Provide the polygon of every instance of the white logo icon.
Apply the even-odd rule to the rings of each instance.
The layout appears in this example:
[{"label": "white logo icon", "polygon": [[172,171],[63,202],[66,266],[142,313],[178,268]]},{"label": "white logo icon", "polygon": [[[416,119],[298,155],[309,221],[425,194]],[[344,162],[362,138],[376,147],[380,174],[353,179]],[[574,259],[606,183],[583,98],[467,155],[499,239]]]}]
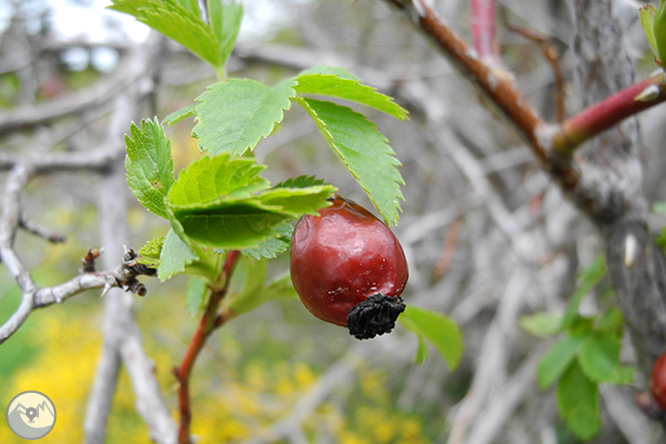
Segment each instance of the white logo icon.
[{"label": "white logo icon", "polygon": [[9,404],[6,415],[7,423],[14,434],[24,439],[32,440],[39,439],[47,435],[54,428],[56,417],[56,412],[54,404],[47,396],[40,392],[36,391],[25,391],[15,396]]}]

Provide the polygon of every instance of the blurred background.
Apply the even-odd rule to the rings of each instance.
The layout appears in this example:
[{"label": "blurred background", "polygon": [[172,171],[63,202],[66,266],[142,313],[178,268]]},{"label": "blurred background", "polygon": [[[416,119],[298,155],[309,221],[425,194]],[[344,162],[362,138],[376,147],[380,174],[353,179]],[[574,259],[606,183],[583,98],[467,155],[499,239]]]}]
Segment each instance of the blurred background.
[{"label": "blurred background", "polygon": [[[395,231],[410,263],[410,280],[404,296],[405,302],[445,313],[461,325],[466,349],[461,366],[453,373],[434,350],[420,367],[413,363],[418,341],[400,326],[391,334],[359,343],[344,330],[314,319],[297,301],[272,302],[225,325],[213,334],[199,357],[192,378],[193,433],[201,443],[445,443],[456,444],[511,443],[576,444],[557,414],[554,391],[538,391],[535,363],[552,342],[535,338],[519,328],[520,316],[541,311],[563,311],[579,272],[594,260],[601,246],[594,230],[561,195],[516,136],[492,115],[450,65],[384,2],[365,0],[243,0],[245,15],[237,47],[228,65],[230,77],[253,78],[270,85],[318,63],[345,67],[368,84],[392,96],[411,113],[409,122],[401,123],[371,111],[363,110],[387,137],[401,162],[405,180],[403,214]],[[108,2],[91,0],[0,0],[0,180],[4,184],[11,161],[22,157],[37,158],[47,153],[92,151],[106,144],[123,145],[123,139],[107,140],[116,94],[128,70],[127,59],[155,36],[130,17],[105,9]],[[99,291],[89,291],[58,305],[35,311],[22,328],[0,347],[0,400],[8,401],[21,390],[40,390],[54,401],[58,414],[55,429],[41,441],[48,443],[81,442],[88,398],[101,353],[103,313]],[[100,246],[99,170],[46,168],[31,181],[23,197],[24,211],[33,222],[68,237],[66,243],[52,245],[23,231],[17,239],[18,251],[39,286],[56,285],[76,275],[86,250]],[[568,112],[581,109],[571,80],[573,59],[569,50],[574,31],[568,2],[560,0],[505,0],[498,2],[498,36],[504,65],[532,105],[547,119],[555,119],[555,77],[540,45],[509,29],[508,24],[541,34],[559,55]],[[329,149],[306,114],[294,106],[274,135],[260,142],[255,152],[272,184],[301,174],[314,175],[338,187],[339,193],[373,210],[362,190]],[[184,310],[187,281],[178,277],[165,284],[144,277],[149,292],[145,298],[133,297],[137,320],[166,400],[177,418],[176,382],[170,370],[180,362],[198,320]],[[212,69],[173,42],[162,40],[150,100],[140,117],[164,117],[190,103],[217,79]],[[630,387],[601,387],[602,430],[592,443],[649,443],[656,432],[631,405],[634,394],[645,386],[639,375]],[[148,443],[148,428],[137,412],[130,377],[122,371],[105,436],[108,443]],[[646,188],[653,202],[663,198],[661,145],[665,135],[661,107],[640,116]],[[147,240],[166,234],[167,223],[140,207],[126,186],[113,191],[128,200],[129,246],[139,249]],[[655,67],[632,3],[617,0],[614,11],[622,20],[639,79]],[[199,155],[190,118],[167,128],[177,172]],[[469,41],[469,4],[463,0],[432,1],[446,22]],[[18,110],[43,111],[46,104],[79,104],[74,110],[39,124],[2,126]],[[0,324],[16,310],[22,296],[6,268],[0,268]],[[615,304],[604,282],[581,308],[591,314]],[[274,277],[288,271],[287,253],[270,264]],[[4,424],[0,424],[1,443],[21,442]],[[627,343],[622,356],[629,363],[634,356]],[[655,229],[664,222],[655,216]]]}]

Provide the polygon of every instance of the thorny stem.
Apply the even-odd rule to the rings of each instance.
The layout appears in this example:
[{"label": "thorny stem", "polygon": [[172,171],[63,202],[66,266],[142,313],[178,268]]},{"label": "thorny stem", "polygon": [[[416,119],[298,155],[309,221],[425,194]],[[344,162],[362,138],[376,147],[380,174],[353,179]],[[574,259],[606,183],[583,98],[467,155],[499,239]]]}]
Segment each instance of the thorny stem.
[{"label": "thorny stem", "polygon": [[492,67],[500,67],[501,65],[499,46],[496,36],[495,17],[496,5],[494,0],[470,0],[471,24],[472,42],[479,58]]},{"label": "thorny stem", "polygon": [[664,72],[660,72],[612,95],[604,100],[589,107],[563,122],[558,133],[553,137],[552,146],[554,151],[563,154],[571,154],[579,145],[602,132],[614,126],[626,118],[666,101],[666,80]]},{"label": "thorny stem", "polygon": [[178,398],[180,417],[178,440],[179,444],[190,444],[190,432],[191,414],[189,390],[189,378],[196,359],[206,340],[211,333],[235,314],[227,307],[218,313],[219,304],[226,294],[230,278],[240,253],[236,249],[228,252],[221,274],[217,281],[211,284],[211,295],[207,306],[200,320],[197,328],[188,345],[187,349],[180,366],[174,369],[173,372],[179,383]]}]

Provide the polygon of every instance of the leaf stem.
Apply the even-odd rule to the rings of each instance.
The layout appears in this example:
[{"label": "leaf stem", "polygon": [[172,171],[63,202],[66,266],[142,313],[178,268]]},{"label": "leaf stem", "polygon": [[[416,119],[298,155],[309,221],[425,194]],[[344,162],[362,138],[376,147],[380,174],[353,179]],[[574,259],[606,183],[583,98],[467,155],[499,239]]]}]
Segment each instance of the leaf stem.
[{"label": "leaf stem", "polygon": [[190,444],[190,432],[191,414],[189,388],[189,379],[195,362],[208,337],[212,332],[234,316],[234,312],[225,307],[218,313],[219,304],[226,294],[228,287],[229,279],[240,254],[237,250],[227,252],[227,257],[217,280],[210,284],[212,291],[208,304],[190,341],[180,366],[175,368],[173,372],[179,384],[178,393],[178,398],[180,418],[178,437],[179,444]]}]

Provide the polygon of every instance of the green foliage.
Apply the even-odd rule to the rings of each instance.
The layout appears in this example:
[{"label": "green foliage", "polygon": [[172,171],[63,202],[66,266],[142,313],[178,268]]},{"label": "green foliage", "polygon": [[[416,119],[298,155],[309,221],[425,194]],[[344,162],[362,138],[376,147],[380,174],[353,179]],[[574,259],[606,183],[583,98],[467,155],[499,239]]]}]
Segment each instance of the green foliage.
[{"label": "green foliage", "polygon": [[207,304],[211,293],[208,283],[204,280],[196,276],[192,276],[188,283],[185,308],[189,315],[199,316],[203,311]]},{"label": "green foliage", "polygon": [[610,308],[600,315],[588,317],[581,316],[578,311],[582,298],[606,275],[603,257],[598,256],[593,263],[579,274],[578,285],[573,294],[564,315],[539,313],[521,319],[520,325],[529,332],[539,337],[564,333],[564,337],[558,340],[540,360],[537,367],[537,377],[540,388],[545,389],[557,382],[556,397],[560,416],[567,424],[567,428],[580,439],[587,440],[595,436],[600,426],[598,399],[598,383],[629,384],[633,378],[633,368],[620,364],[620,353],[624,324],[622,314],[618,309]]},{"label": "green foliage", "polygon": [[566,421],[568,429],[582,440],[589,440],[597,434],[601,424],[599,413],[599,396],[597,383],[589,379],[581,369],[577,361],[573,361],[566,369],[559,381],[556,393],[557,406],[561,418]]},{"label": "green foliage", "polygon": [[320,132],[328,144],[366,192],[386,222],[396,224],[400,207],[397,199],[403,199],[400,187],[404,182],[397,169],[400,164],[384,136],[378,132],[377,128],[362,115],[347,107],[330,102],[302,98],[298,98],[298,102],[312,118]]},{"label": "green foliage", "polygon": [[242,15],[242,5],[234,1],[224,4],[220,1],[209,1],[207,14],[210,24],[204,23],[197,2],[192,0],[113,0],[109,8],[134,16],[136,19],[184,46],[197,56],[211,65],[219,74],[221,78],[225,78],[225,63],[232,51],[240,26]]},{"label": "green foliage", "polygon": [[407,117],[407,112],[393,101],[393,99],[378,92],[373,88],[362,84],[359,80],[332,74],[313,73],[315,74],[301,74],[296,78],[297,84],[294,88],[297,93],[301,95],[315,95],[331,97],[343,99],[355,102],[378,110],[404,121]]},{"label": "green foliage", "polygon": [[655,34],[654,33],[654,19],[657,12],[655,7],[651,5],[644,5],[639,8],[639,16],[641,24],[647,39],[649,45],[655,55],[657,55],[658,51]]},{"label": "green foliage", "polygon": [[412,306],[407,306],[404,312],[399,316],[398,321],[407,329],[416,334],[420,342],[416,358],[416,362],[422,362],[427,355],[427,348],[421,345],[421,341],[426,340],[432,344],[442,356],[451,369],[455,370],[459,364],[462,357],[464,345],[462,339],[462,335],[459,327],[455,322],[445,315],[421,308]]},{"label": "green foliage", "polygon": [[657,58],[658,63],[662,64],[666,59],[666,0],[661,0],[660,5],[657,10],[651,5],[645,5],[639,8],[639,18],[647,40],[650,47]]},{"label": "green foliage", "polygon": [[193,135],[198,138],[201,150],[216,153],[230,152],[241,155],[247,150],[253,150],[261,138],[270,135],[276,124],[282,121],[284,111],[289,109],[295,93],[293,88],[295,81],[282,82],[273,88],[252,80],[229,79],[229,80],[212,85],[197,100],[196,113],[198,122],[193,131]]},{"label": "green foliage", "polygon": [[153,239],[149,241],[143,246],[139,252],[138,262],[142,264],[151,266],[155,268],[159,265],[159,260],[161,253],[162,248],[166,237],[159,237]]},{"label": "green foliage", "polygon": [[297,218],[305,214],[317,214],[318,210],[330,204],[325,200],[335,192],[335,188],[329,185],[318,185],[305,188],[270,188],[269,182],[259,176],[264,167],[257,164],[254,158],[234,158],[227,153],[215,157],[205,156],[191,164],[179,177],[168,196],[169,205],[187,237],[200,243],[222,249],[246,249],[257,248],[259,243],[281,235],[273,229],[288,220]]},{"label": "green foliage", "polygon": [[195,261],[199,259],[191,250],[187,244],[178,236],[174,230],[170,230],[167,235],[161,250],[160,261],[158,268],[158,278],[163,282],[178,274],[185,272],[186,266],[191,264]]},{"label": "green foliage", "polygon": [[154,122],[149,119],[144,119],[141,124],[141,129],[133,123],[130,128],[130,135],[125,137],[127,155],[125,164],[127,173],[127,182],[140,203],[150,211],[161,217],[166,218],[165,198],[174,182],[173,173],[173,162],[171,156],[171,147],[162,127],[156,118]]}]

